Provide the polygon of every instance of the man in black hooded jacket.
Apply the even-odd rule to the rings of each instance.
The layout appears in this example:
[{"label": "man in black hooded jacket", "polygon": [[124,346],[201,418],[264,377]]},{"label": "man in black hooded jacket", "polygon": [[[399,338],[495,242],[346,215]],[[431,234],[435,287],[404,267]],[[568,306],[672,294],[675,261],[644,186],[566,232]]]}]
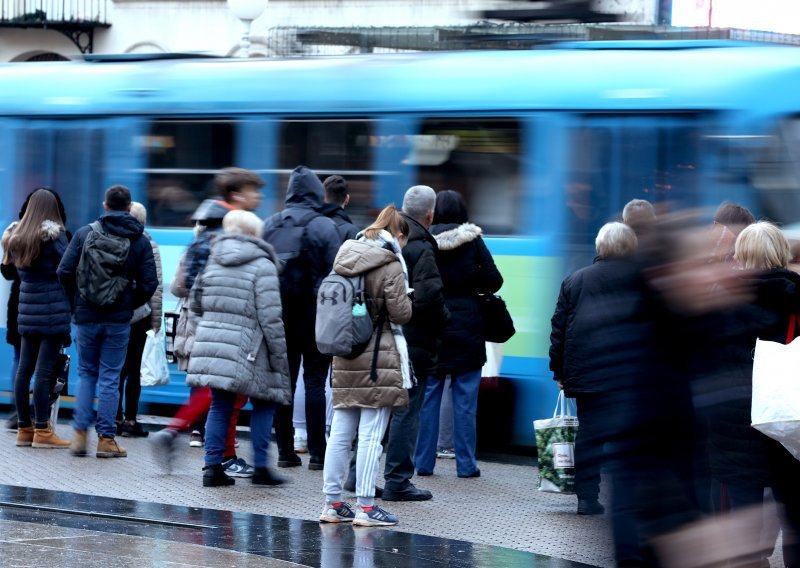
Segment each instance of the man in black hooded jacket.
[{"label": "man in black hooded jacket", "polygon": [[[316,294],[322,279],[330,273],[341,242],[334,222],[320,213],[323,203],[324,187],[313,171],[304,166],[299,166],[291,173],[284,210],[266,219],[264,223],[263,238],[274,247],[277,254],[284,264],[280,274],[282,307],[292,387],[294,393],[302,359],[309,452],[310,456],[309,469],[323,470],[326,447],[325,434],[326,403],[325,398],[325,383],[331,359],[318,352],[315,339]],[[278,467],[301,466],[301,460],[294,450],[294,439],[292,421],[292,406],[278,408],[274,421],[279,452]]]}]

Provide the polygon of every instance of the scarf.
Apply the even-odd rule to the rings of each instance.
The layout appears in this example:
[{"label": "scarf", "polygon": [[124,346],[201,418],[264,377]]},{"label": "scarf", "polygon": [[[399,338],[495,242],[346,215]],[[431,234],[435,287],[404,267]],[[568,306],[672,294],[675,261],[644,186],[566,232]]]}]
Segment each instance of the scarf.
[{"label": "scarf", "polygon": [[[403,388],[408,389],[416,386],[416,381],[410,361],[407,343],[403,333],[402,325],[393,322],[387,318],[401,361],[401,369],[403,380]],[[357,239],[366,242],[373,244],[394,252],[401,266],[404,279],[405,287],[407,295],[413,291],[409,286],[408,270],[399,245],[394,237],[387,230],[381,230],[378,236],[374,239],[367,238],[362,232],[357,235]]]}]

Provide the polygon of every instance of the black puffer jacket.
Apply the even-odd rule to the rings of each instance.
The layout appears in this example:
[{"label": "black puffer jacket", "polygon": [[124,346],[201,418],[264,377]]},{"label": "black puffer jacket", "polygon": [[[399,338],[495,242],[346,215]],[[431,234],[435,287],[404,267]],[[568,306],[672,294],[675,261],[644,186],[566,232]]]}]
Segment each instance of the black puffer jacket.
[{"label": "black puffer jacket", "polygon": [[149,301],[158,286],[157,272],[151,245],[147,237],[143,235],[143,226],[127,212],[110,211],[99,219],[108,234],[131,239],[130,248],[126,264],[126,272],[129,284],[120,294],[113,306],[105,309],[92,306],[78,293],[76,279],[77,270],[86,237],[91,229],[88,225],[79,229],[72,240],[58,268],[58,277],[72,303],[74,324],[93,323],[129,323],[133,313],[133,309]]},{"label": "black puffer jacket", "polygon": [[654,362],[654,316],[648,302],[645,286],[636,263],[629,259],[619,258],[596,258],[593,264],[577,271],[563,281],[554,315],[551,321],[550,369],[554,372],[554,380],[561,382],[567,396],[625,390],[633,386],[639,376],[648,374],[646,370]]},{"label": "black puffer jacket", "polygon": [[341,206],[331,203],[325,203],[322,207],[320,211],[325,216],[331,219],[334,223],[342,243],[346,240],[355,239],[359,231]]},{"label": "black puffer jacket", "polygon": [[415,375],[423,378],[435,370],[443,331],[449,317],[443,294],[443,285],[437,264],[438,247],[434,238],[420,223],[407,215],[403,214],[409,225],[410,230],[407,245],[403,248],[402,253],[408,269],[410,285],[414,290],[412,319],[404,327],[404,334],[406,338]]},{"label": "black puffer jacket", "polygon": [[441,374],[459,374],[480,369],[486,361],[479,294],[496,292],[502,286],[503,280],[481,236],[482,230],[472,223],[431,225],[430,232],[434,235],[439,248],[438,267],[443,281],[445,302],[450,315],[444,334],[438,358],[437,372]]},{"label": "black puffer jacket", "polygon": [[19,313],[17,322],[19,334],[23,336],[35,334],[46,335],[68,335],[70,331],[70,308],[67,296],[59,282],[55,272],[68,245],[67,237],[60,225],[52,221],[44,221],[41,227],[42,244],[39,255],[30,267],[25,268],[17,267],[20,280]]}]

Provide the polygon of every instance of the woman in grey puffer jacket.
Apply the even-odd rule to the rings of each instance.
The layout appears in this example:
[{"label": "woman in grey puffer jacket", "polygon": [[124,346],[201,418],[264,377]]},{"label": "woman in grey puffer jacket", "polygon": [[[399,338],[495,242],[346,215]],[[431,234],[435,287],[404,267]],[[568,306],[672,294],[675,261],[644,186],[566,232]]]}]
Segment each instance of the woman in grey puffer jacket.
[{"label": "woman in grey puffer jacket", "polygon": [[256,236],[261,233],[261,221],[252,212],[230,211],[223,220],[224,233],[215,240],[208,263],[194,286],[191,308],[200,315],[188,370],[187,385],[194,387],[211,387],[212,401],[206,425],[204,486],[232,485],[235,481],[224,473],[222,465],[227,430],[237,394],[249,396],[253,407],[251,426],[255,471],[252,481],[256,484],[277,485],[284,481],[267,469],[267,452],[275,409],[278,404],[287,405],[291,402],[290,384],[277,269],[277,258],[272,247]]}]

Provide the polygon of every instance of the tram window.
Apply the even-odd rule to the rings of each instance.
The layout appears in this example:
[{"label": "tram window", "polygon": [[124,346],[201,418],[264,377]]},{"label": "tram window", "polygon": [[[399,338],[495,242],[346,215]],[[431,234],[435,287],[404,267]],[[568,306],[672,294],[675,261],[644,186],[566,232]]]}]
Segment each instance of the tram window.
[{"label": "tram window", "polygon": [[423,121],[419,136],[414,138],[406,163],[417,167],[419,184],[431,186],[436,190],[452,189],[461,193],[465,200],[471,221],[480,226],[486,234],[505,235],[514,233],[519,221],[521,186],[521,135],[519,122],[513,119],[495,118],[469,118],[449,119],[431,118]]},{"label": "tram window", "polygon": [[165,227],[184,227],[192,225],[191,216],[203,200],[214,196],[213,181],[214,174],[220,169],[234,165],[236,146],[235,126],[233,122],[224,120],[185,121],[161,120],[151,123],[149,133],[139,141],[147,156],[147,200],[149,225]]},{"label": "tram window", "polygon": [[696,205],[698,201],[697,157],[699,152],[699,131],[692,125],[668,123],[645,126],[631,125],[637,118],[623,120],[615,124],[586,126],[573,131],[569,146],[572,153],[565,183],[566,234],[565,242],[571,270],[591,262],[594,255],[594,240],[600,227],[607,222],[621,219],[621,213],[625,204],[632,199],[646,199],[664,211]]},{"label": "tram window", "polygon": [[298,165],[307,165],[323,180],[330,175],[339,174],[347,180],[350,196],[347,213],[357,227],[366,227],[375,218],[374,185],[372,138],[375,129],[373,121],[362,119],[291,119],[279,123],[279,155],[278,204],[283,205],[290,172]]},{"label": "tram window", "polygon": [[44,186],[51,187],[58,192],[64,202],[68,228],[72,231],[98,217],[102,212],[102,198],[104,189],[102,185],[105,154],[105,133],[99,129],[82,127],[78,124],[66,122],[48,129],[31,128],[22,135],[21,152],[21,177],[18,184],[22,191],[19,202],[34,188]]},{"label": "tram window", "polygon": [[748,152],[751,156],[750,178],[752,185],[756,190],[760,204],[760,212],[767,218],[782,225],[794,233],[800,231],[800,168],[800,118],[794,118],[783,123],[779,131],[771,136],[766,136],[756,139],[760,147],[755,151]]}]

